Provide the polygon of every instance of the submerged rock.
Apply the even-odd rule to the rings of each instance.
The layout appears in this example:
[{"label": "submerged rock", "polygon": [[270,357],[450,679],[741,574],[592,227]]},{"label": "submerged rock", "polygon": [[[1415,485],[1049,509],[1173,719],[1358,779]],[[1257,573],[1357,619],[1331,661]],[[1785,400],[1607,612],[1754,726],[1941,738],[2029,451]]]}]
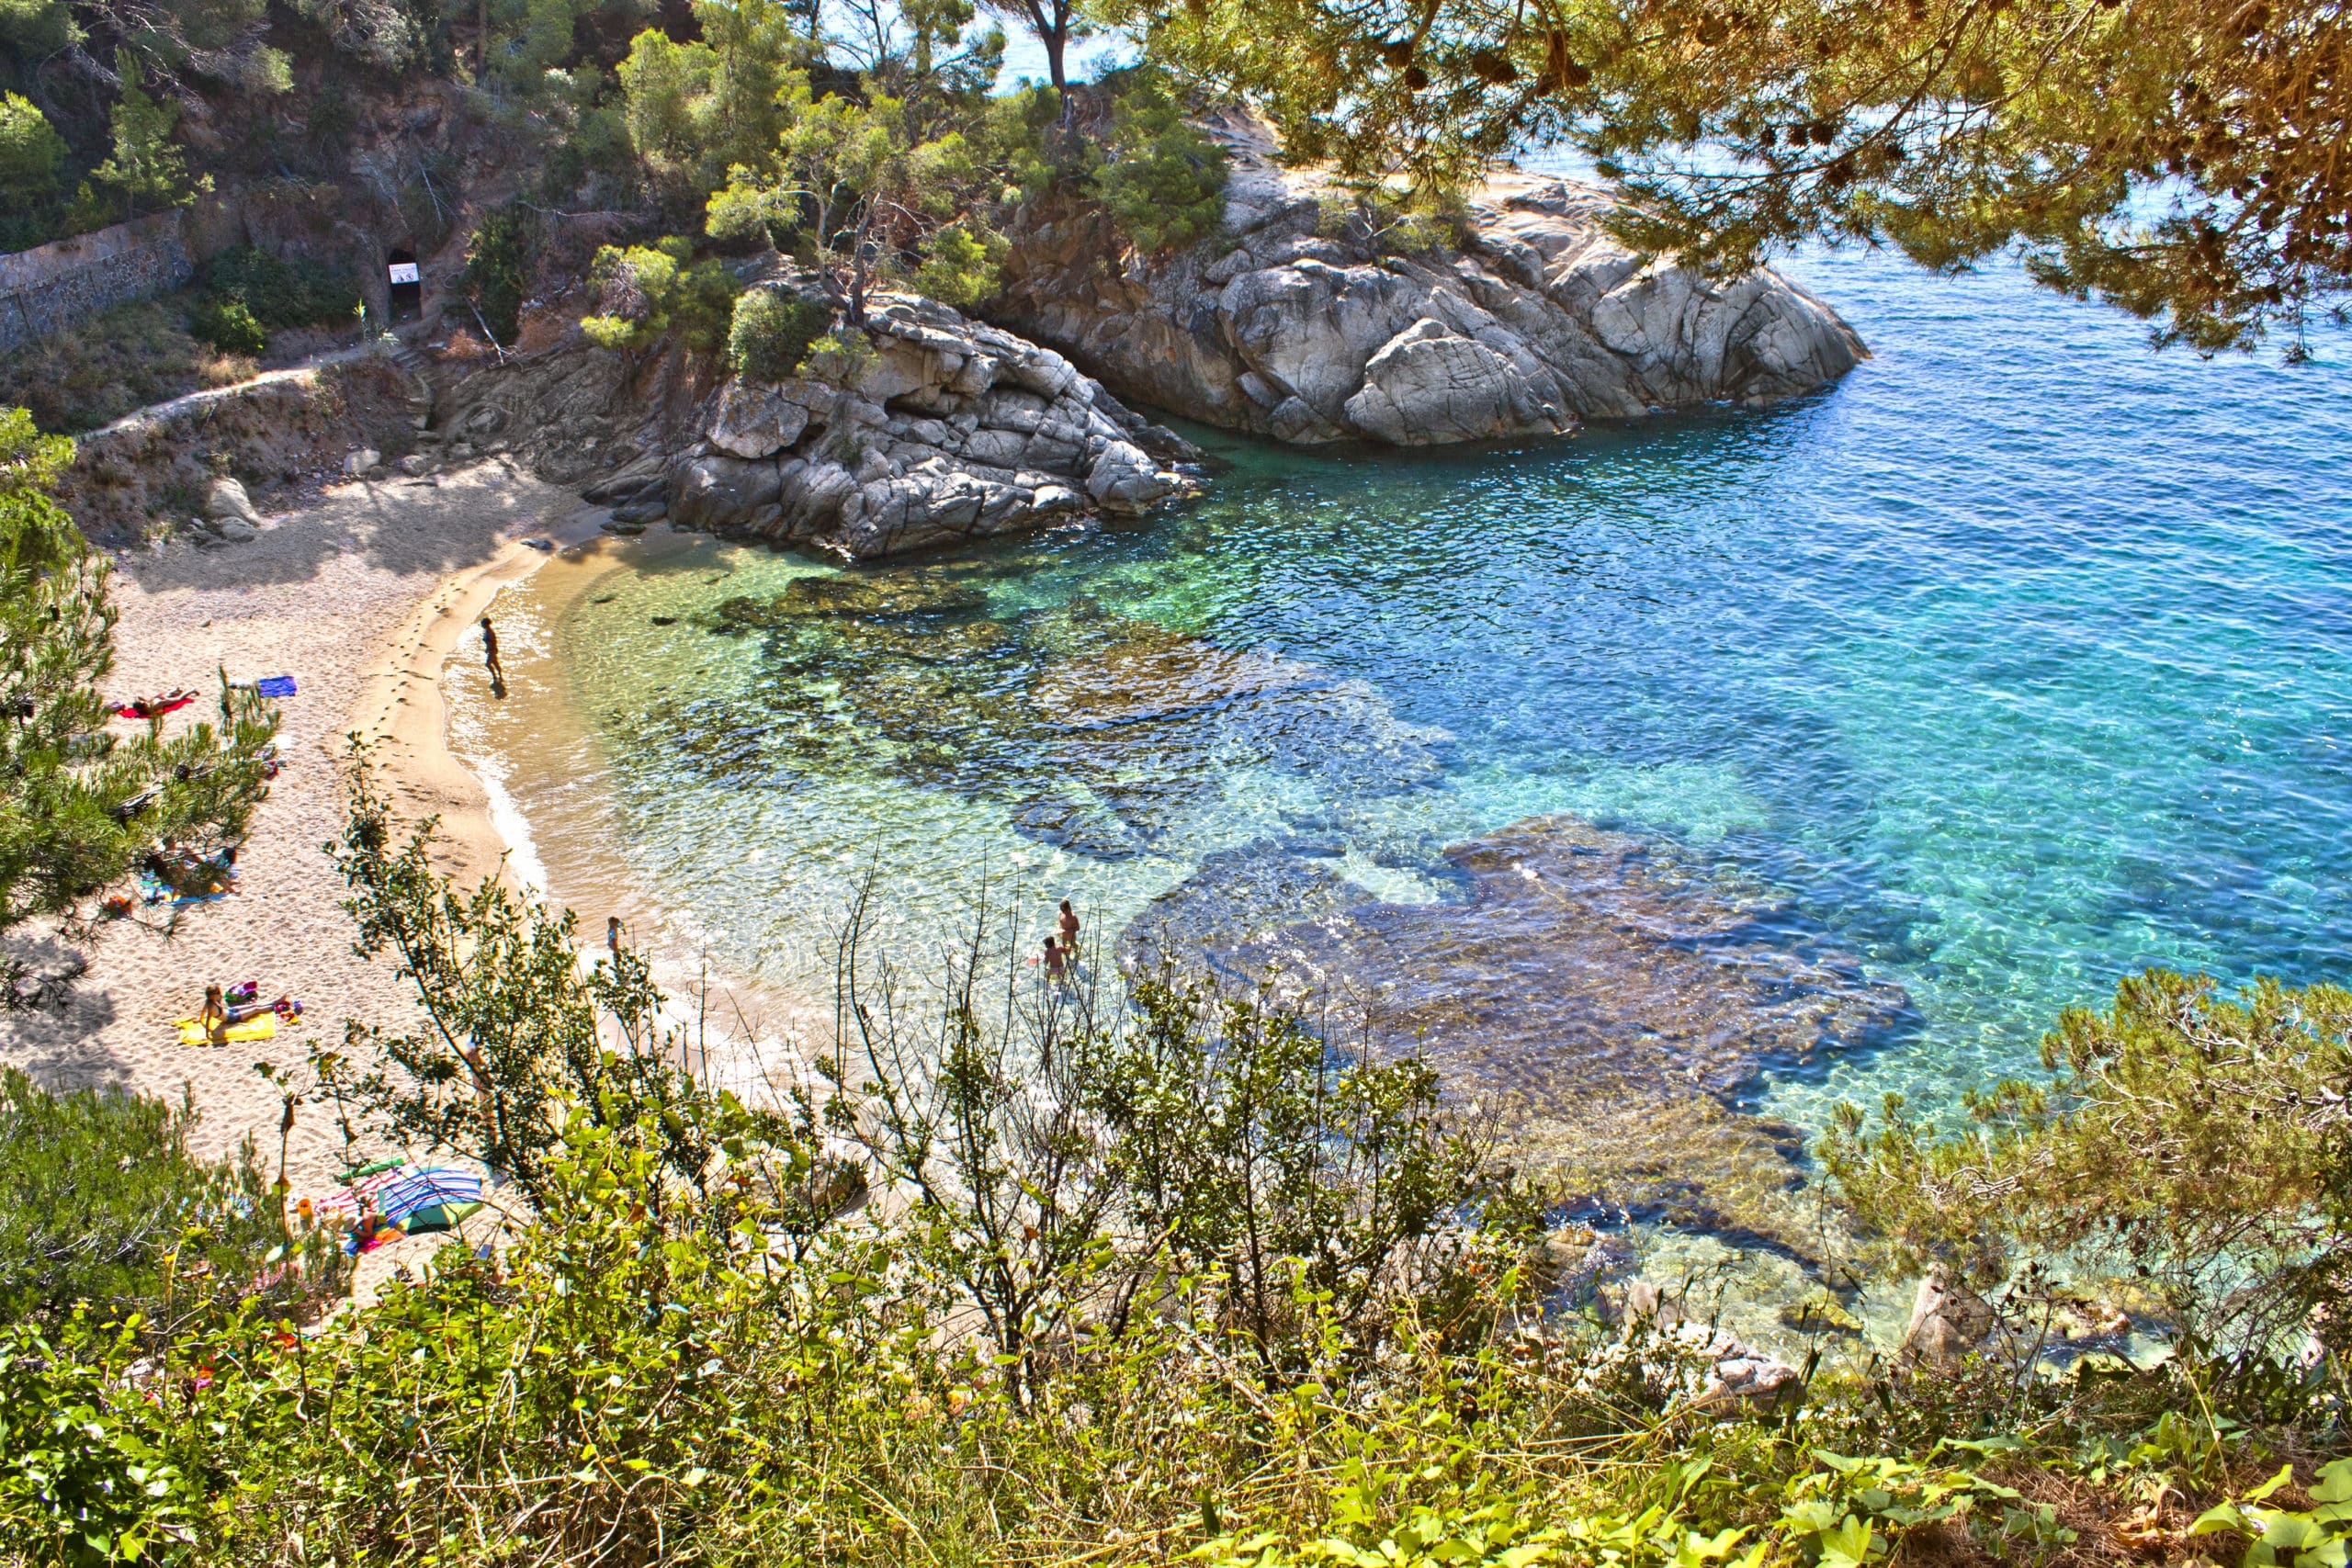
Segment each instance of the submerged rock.
[{"label": "submerged rock", "polygon": [[1920,1280],[1900,1348],[1904,1362],[1939,1370],[1958,1366],[1971,1354],[1982,1348],[1994,1333],[1997,1317],[1990,1304],[1964,1285],[1949,1280],[1940,1268],[1935,1268]]},{"label": "submerged rock", "polygon": [[[1565,817],[1542,817],[1445,852],[1462,879],[1459,902],[1397,904],[1343,891],[1308,899],[1303,888],[1335,875],[1308,867],[1283,880],[1256,865],[1237,884],[1235,862],[1205,864],[1137,924],[1135,940],[1220,949],[1219,962],[1240,968],[1276,967],[1321,991],[1374,997],[1393,1032],[1420,1041],[1466,1094],[1505,1096],[1542,1110],[1611,1086],[1728,1093],[1768,1064],[1809,1065],[1823,1053],[1871,1037],[1905,1016],[1907,1001],[1898,988],[1865,978],[1856,959],[1798,928],[1781,901],[1676,860],[1654,842]],[[1261,908],[1283,922],[1237,943],[1216,936],[1233,906]]]},{"label": "submerged rock", "polygon": [[1810,1258],[1817,1232],[1809,1206],[1793,1195],[1804,1139],[1792,1127],[1739,1111],[1727,1098],[1769,1066],[1801,1066],[1903,1027],[1912,1015],[1901,989],[1865,977],[1858,962],[1760,888],[1683,861],[1661,844],[1557,816],[1538,818],[1444,852],[1458,878],[1454,898],[1424,903],[1387,902],[1344,877],[1337,866],[1270,844],[1212,857],[1128,928],[1129,957],[1203,960],[1237,980],[1274,974],[1294,989],[1329,998],[1361,1019],[1376,1050],[1418,1045],[1441,1070],[1452,1099],[1494,1121],[1517,1159],[1628,1219],[1674,1224]]},{"label": "submerged rock", "polygon": [[1225,223],[1219,238],[1164,257],[1130,256],[1124,268],[1102,265],[1123,247],[1098,213],[1063,214],[1018,233],[993,319],[1059,350],[1123,395],[1206,423],[1301,444],[1363,438],[1408,446],[1557,434],[1583,422],[1723,401],[1757,405],[1805,393],[1839,378],[1868,354],[1858,336],[1821,300],[1769,266],[1733,279],[1711,279],[1666,261],[1645,262],[1604,230],[1618,198],[1601,188],[1498,166],[1471,197],[1464,243],[1405,252],[1331,218],[1317,175],[1277,167],[1264,125],[1233,114],[1208,125],[1231,152]]}]

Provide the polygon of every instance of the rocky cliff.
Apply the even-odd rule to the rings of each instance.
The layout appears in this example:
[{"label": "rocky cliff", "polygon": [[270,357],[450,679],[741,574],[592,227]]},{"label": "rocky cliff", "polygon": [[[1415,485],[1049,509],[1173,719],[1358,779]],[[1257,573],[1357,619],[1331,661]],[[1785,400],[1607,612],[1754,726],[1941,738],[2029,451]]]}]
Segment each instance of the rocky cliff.
[{"label": "rocky cliff", "polygon": [[1301,444],[1361,439],[1417,446],[1559,433],[1578,423],[1724,400],[1757,405],[1804,393],[1837,379],[1868,354],[1859,337],[1825,303],[1770,267],[1727,281],[1637,257],[1601,226],[1616,197],[1598,188],[1499,167],[1471,199],[1465,245],[1403,252],[1357,225],[1338,224],[1317,177],[1275,167],[1260,128],[1235,118],[1212,127],[1232,153],[1223,235],[1173,255],[1105,263],[1119,248],[1099,214],[1035,220],[1018,236],[991,319],[1064,353],[1122,396],[1207,423]]}]

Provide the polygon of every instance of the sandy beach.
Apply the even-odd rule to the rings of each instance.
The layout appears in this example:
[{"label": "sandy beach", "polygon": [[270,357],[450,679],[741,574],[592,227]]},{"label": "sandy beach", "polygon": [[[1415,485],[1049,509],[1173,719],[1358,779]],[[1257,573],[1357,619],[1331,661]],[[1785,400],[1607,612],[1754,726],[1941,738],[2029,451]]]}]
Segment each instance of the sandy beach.
[{"label": "sandy beach", "polygon": [[[184,686],[212,694],[219,676],[294,675],[300,691],[281,704],[280,770],[241,853],[235,895],[185,910],[173,930],[153,910],[106,925],[85,951],[90,965],[64,1008],[0,1015],[0,1057],[54,1087],[109,1083],[175,1100],[186,1089],[199,1107],[198,1152],[221,1154],[250,1134],[274,1167],[282,1102],[254,1065],[300,1063],[312,1043],[340,1041],[345,1019],[399,1029],[415,1011],[390,963],[355,955],[341,884],[322,848],[344,825],[338,763],[354,731],[374,740],[401,817],[441,816],[448,868],[470,878],[494,870],[503,849],[480,784],[445,750],[439,677],[447,659],[481,656],[474,621],[501,588],[528,575],[548,556],[520,542],[534,536],[567,545],[594,534],[600,513],[507,464],[493,462],[435,479],[353,483],[331,490],[315,507],[282,517],[253,542],[200,549],[182,541],[116,559],[117,666],[106,690],[124,700]],[[207,984],[246,981],[304,1000],[305,1018],[273,1040],[219,1048],[180,1045],[172,1021],[196,1011]],[[344,1145],[330,1111],[304,1106],[289,1140],[287,1171],[296,1192],[323,1190],[341,1164]],[[39,921],[10,939],[20,953],[53,959],[64,951]],[[186,723],[209,710],[208,702],[166,722]]]}]

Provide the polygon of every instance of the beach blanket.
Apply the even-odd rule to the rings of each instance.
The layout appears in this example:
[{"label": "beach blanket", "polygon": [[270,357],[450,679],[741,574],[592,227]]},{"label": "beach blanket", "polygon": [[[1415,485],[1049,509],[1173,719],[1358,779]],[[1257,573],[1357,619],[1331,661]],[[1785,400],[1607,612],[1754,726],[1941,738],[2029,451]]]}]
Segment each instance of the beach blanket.
[{"label": "beach blanket", "polygon": [[130,719],[144,720],[164,716],[193,703],[197,699],[194,694],[182,693],[157,699],[135,699],[131,703],[115,706],[112,711],[119,716]]},{"label": "beach blanket", "polygon": [[[243,1043],[273,1039],[277,1032],[277,1015],[273,1012],[266,1012],[258,1017],[229,1026],[224,1034],[225,1040],[232,1043]],[[181,1043],[192,1045],[208,1043],[208,1036],[202,1026],[194,1018],[176,1021]]]},{"label": "beach blanket", "polygon": [[347,1225],[355,1222],[369,1200],[400,1176],[400,1167],[357,1179],[345,1184],[315,1205],[322,1216]]},{"label": "beach blanket", "polygon": [[261,696],[271,698],[281,698],[294,696],[297,692],[297,683],[291,676],[274,676],[261,678],[254,682],[254,691]]}]

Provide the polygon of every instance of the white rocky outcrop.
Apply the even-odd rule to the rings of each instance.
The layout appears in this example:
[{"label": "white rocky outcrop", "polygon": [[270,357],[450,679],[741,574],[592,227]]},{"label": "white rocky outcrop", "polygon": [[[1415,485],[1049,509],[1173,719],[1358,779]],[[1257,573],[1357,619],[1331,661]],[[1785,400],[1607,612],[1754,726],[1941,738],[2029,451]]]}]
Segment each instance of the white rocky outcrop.
[{"label": "white rocky outcrop", "polygon": [[771,386],[732,380],[719,391],[702,444],[670,465],[665,492],[645,486],[621,508],[638,521],[658,514],[657,499],[675,525],[820,547],[856,560],[962,544],[1091,513],[1135,514],[1188,488],[1188,480],[1167,464],[1190,454],[1180,440],[1146,423],[1057,354],[925,299],[893,295],[871,311],[866,331],[876,353],[844,383],[799,378]]},{"label": "white rocky outcrop", "polygon": [[1556,434],[1583,422],[1723,401],[1757,405],[1805,393],[1838,378],[1868,354],[1859,337],[1824,303],[1771,267],[1717,281],[1664,261],[1645,263],[1604,229],[1617,197],[1600,188],[1498,166],[1472,198],[1467,245],[1399,253],[1365,235],[1332,232],[1316,175],[1275,167],[1263,128],[1234,117],[1211,126],[1232,153],[1223,235],[1182,253],[1106,269],[1099,258],[1116,244],[1099,216],[1085,212],[1036,222],[1018,237],[993,319],[1063,351],[1124,396],[1204,423],[1304,444],[1362,438],[1409,446]]},{"label": "white rocky outcrop", "polygon": [[1997,1325],[1997,1316],[1991,1305],[1963,1284],[1949,1280],[1941,1267],[1931,1268],[1919,1282],[1901,1347],[1900,1358],[1905,1364],[1944,1370],[1961,1365],[1970,1354],[1983,1350]]}]

